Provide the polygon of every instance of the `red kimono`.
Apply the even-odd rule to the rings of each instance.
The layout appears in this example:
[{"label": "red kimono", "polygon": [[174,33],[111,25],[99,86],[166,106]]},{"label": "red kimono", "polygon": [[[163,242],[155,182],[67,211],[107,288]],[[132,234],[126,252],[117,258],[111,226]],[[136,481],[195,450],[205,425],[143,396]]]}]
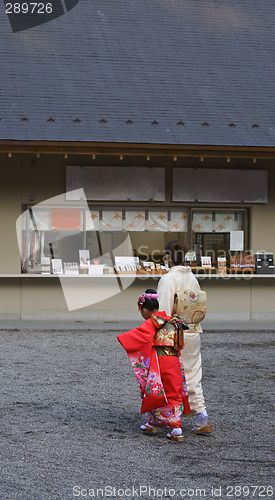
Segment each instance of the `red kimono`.
[{"label": "red kimono", "polygon": [[183,367],[181,363],[180,349],[184,346],[183,340],[182,329],[177,328],[179,319],[167,316],[165,312],[158,312],[153,314],[151,318],[145,321],[140,327],[121,334],[117,338],[126,351],[129,357],[141,390],[141,413],[146,413],[148,423],[155,426],[162,426],[171,428],[182,427],[180,418],[182,413],[190,414],[186,384]]}]

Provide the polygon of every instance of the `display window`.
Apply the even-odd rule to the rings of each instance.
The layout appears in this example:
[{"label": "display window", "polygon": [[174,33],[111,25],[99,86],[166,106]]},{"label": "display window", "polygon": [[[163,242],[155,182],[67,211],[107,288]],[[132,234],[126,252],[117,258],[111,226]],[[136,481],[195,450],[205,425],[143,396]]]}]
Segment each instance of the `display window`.
[{"label": "display window", "polygon": [[60,259],[65,267],[75,269],[80,259],[80,250],[88,250],[90,257],[90,263],[103,264],[110,268],[113,264],[116,256],[127,256],[132,255],[141,260],[157,262],[161,266],[163,260],[165,244],[172,237],[186,242],[188,231],[188,209],[171,210],[143,208],[145,209],[129,208],[118,209],[109,207],[94,208],[64,207],[42,207],[36,206],[27,208],[21,217],[21,255],[22,259],[21,268],[23,273],[40,273],[47,274],[51,272],[52,259],[56,261],[60,270]]},{"label": "display window", "polygon": [[176,209],[125,207],[121,208],[111,207],[79,207],[75,206],[57,207],[41,207],[37,206],[26,208],[21,218],[21,241],[22,273],[52,273],[52,261],[56,260],[56,268],[79,271],[81,267],[80,251],[85,251],[89,265],[102,265],[111,268],[115,266],[115,258],[134,256],[138,261],[153,262],[159,266],[164,265],[164,249],[167,242],[172,239],[179,239],[188,244],[190,250],[185,260],[195,269],[206,268],[210,271],[223,261],[229,266],[233,256],[243,252],[248,248],[247,209],[202,209],[180,208]]},{"label": "display window", "polygon": [[60,207],[46,208],[29,207],[22,213],[21,220],[22,237],[19,243],[21,254],[21,270],[23,273],[28,272],[45,272],[46,275],[50,270],[51,259],[58,259],[62,258],[65,261],[77,261],[79,249],[85,247],[84,216],[83,210],[79,208],[58,208]]},{"label": "display window", "polygon": [[[248,246],[247,223],[247,209],[232,210],[212,209],[199,210],[193,209],[191,214],[192,224],[192,228],[191,245],[196,254],[197,261],[201,261],[203,256],[209,256],[213,265],[218,265],[218,258],[226,258],[229,264],[231,253],[242,252]],[[234,245],[235,240],[240,241],[239,246]]]}]

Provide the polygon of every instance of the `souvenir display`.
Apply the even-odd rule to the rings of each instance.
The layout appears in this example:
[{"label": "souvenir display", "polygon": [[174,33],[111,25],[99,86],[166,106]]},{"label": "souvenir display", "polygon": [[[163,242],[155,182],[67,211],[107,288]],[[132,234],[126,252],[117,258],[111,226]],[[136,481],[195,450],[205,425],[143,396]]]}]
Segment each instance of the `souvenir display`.
[{"label": "souvenir display", "polygon": [[52,264],[52,273],[56,275],[61,274],[63,274],[63,270],[62,259],[53,259],[51,260]]},{"label": "souvenir display", "polygon": [[64,262],[63,267],[65,276],[66,275],[78,275],[79,273],[79,268],[77,263],[75,262]]},{"label": "souvenir display", "polygon": [[273,253],[257,253],[256,256],[256,273],[259,274],[274,274],[274,258]]},{"label": "souvenir display", "polygon": [[50,274],[51,270],[51,261],[50,257],[41,257],[41,273],[44,274]]},{"label": "souvenir display", "polygon": [[90,251],[88,250],[79,250],[79,254],[80,268],[84,269],[86,268],[88,269],[90,265]]},{"label": "souvenir display", "polygon": [[227,274],[227,267],[226,258],[224,257],[218,257],[218,274],[223,275]]},{"label": "souvenir display", "polygon": [[255,271],[255,257],[250,254],[246,253],[238,253],[230,256],[230,271],[233,273],[241,273],[245,272],[254,273]]}]

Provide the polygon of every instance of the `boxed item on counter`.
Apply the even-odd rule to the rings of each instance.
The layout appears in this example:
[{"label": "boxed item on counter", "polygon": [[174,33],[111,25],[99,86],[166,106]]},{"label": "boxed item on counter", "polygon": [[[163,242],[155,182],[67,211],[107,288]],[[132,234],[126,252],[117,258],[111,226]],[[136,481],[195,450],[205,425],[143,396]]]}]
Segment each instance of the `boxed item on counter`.
[{"label": "boxed item on counter", "polygon": [[231,258],[230,259],[230,268],[231,272],[247,272],[254,273],[255,271],[255,257],[250,254],[246,253],[240,253],[229,257]]},{"label": "boxed item on counter", "polygon": [[97,276],[102,275],[103,275],[103,270],[105,266],[102,264],[93,264],[89,266],[89,275]]},{"label": "boxed item on counter", "polygon": [[115,265],[115,271],[118,273],[130,273],[130,274],[138,272],[137,271],[137,266],[134,264],[124,264],[120,263]]},{"label": "boxed item on counter", "polygon": [[201,259],[201,266],[204,267],[209,267],[207,268],[211,267],[211,257],[209,256],[202,256]]},{"label": "boxed item on counter", "polygon": [[126,274],[127,273],[129,274],[136,273],[139,266],[139,258],[134,256],[116,256],[115,259],[115,264],[114,268],[116,273],[122,273]]},{"label": "boxed item on counter", "polygon": [[256,273],[259,274],[274,274],[274,256],[272,252],[267,252],[269,253],[256,253],[255,257],[256,259]]},{"label": "boxed item on counter", "polygon": [[56,275],[61,274],[63,274],[63,268],[62,259],[53,259],[51,260],[52,268],[52,273]]},{"label": "boxed item on counter", "polygon": [[88,269],[90,265],[90,251],[88,250],[79,250],[79,254],[80,268],[85,269],[85,268]]},{"label": "boxed item on counter", "polygon": [[218,266],[218,274],[223,275],[227,274],[227,265],[226,258],[224,257],[219,257],[217,258]]},{"label": "boxed item on counter", "polygon": [[51,272],[51,261],[50,257],[41,257],[41,273],[44,274],[50,274]]},{"label": "boxed item on counter", "polygon": [[64,262],[63,267],[65,276],[66,275],[79,275],[79,268],[77,263],[75,262]]},{"label": "boxed item on counter", "polygon": [[104,265],[103,270],[103,274],[114,274],[115,272],[115,271],[114,267],[106,265]]},{"label": "boxed item on counter", "polygon": [[185,257],[185,262],[188,263],[196,263],[197,260],[196,253],[194,250],[190,250],[186,252]]}]

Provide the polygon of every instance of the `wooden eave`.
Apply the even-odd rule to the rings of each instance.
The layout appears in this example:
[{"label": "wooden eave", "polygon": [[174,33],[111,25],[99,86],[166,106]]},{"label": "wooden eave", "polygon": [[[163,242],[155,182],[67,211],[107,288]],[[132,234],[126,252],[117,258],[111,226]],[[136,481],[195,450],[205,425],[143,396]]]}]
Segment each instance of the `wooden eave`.
[{"label": "wooden eave", "polygon": [[149,155],[156,156],[187,157],[244,158],[275,159],[275,147],[251,146],[222,146],[200,145],[185,145],[130,143],[77,142],[49,141],[29,141],[7,140],[0,140],[0,153],[48,154],[89,155],[102,155],[145,156]]}]

